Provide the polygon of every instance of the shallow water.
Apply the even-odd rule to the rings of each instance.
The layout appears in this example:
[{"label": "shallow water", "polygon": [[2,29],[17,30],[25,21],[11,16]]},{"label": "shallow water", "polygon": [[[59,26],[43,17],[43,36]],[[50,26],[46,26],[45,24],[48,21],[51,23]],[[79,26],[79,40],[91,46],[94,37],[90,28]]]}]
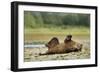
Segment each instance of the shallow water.
[{"label": "shallow water", "polygon": [[[57,37],[61,43],[62,42],[63,42],[66,37],[66,35],[64,34],[62,35],[58,34],[60,35],[56,34],[25,34],[25,38],[24,42],[26,43],[30,43],[35,41],[42,42],[47,42],[53,38],[53,37]],[[75,40],[81,41],[86,40],[90,40],[90,36],[88,35],[78,35],[80,36],[73,35],[72,39]]]}]

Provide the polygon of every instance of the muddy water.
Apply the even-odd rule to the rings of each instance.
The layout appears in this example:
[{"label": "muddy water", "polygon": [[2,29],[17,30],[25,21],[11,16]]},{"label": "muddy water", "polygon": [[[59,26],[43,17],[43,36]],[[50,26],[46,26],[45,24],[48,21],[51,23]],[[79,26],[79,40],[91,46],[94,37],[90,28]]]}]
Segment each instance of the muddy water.
[{"label": "muddy water", "polygon": [[[62,34],[58,35],[59,34],[25,34],[24,37],[24,42],[27,42],[25,43],[30,42],[28,43],[35,41],[40,41],[40,42],[44,41],[48,42],[51,38],[56,37],[61,41],[59,42],[63,42],[64,38],[65,40],[66,35]],[[75,36],[74,34],[72,39],[75,40],[79,41],[88,40],[89,42],[90,38],[89,40],[89,35]]]}]

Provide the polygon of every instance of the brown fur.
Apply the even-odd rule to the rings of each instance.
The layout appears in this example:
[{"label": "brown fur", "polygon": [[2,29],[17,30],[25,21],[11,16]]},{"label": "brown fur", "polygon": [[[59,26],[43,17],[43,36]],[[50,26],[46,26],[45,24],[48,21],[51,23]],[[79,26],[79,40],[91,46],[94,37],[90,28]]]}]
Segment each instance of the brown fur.
[{"label": "brown fur", "polygon": [[73,37],[70,35],[69,35],[65,38],[64,43],[59,43],[59,42],[58,38],[55,37],[50,40],[46,45],[47,48],[48,46],[48,51],[43,55],[48,54],[56,54],[65,53],[72,52],[81,51],[82,45],[82,44],[76,42],[70,39]]}]

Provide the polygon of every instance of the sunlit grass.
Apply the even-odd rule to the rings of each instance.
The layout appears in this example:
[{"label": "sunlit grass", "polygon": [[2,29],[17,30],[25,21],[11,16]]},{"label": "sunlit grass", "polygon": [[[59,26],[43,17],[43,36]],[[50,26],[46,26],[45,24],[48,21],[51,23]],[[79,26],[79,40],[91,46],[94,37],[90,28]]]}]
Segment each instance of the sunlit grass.
[{"label": "sunlit grass", "polygon": [[67,36],[66,35],[70,34],[74,37],[72,38],[79,39],[83,39],[91,37],[90,36],[90,29],[85,27],[70,27],[66,28],[57,27],[53,28],[37,28],[31,29],[25,28],[24,33],[25,41],[24,39],[25,43],[30,42],[34,42],[32,41],[36,42],[34,41],[39,42],[45,42],[49,41],[52,37],[56,37],[60,39],[61,40],[65,40],[63,39]]},{"label": "sunlit grass", "polygon": [[75,27],[70,27],[68,28],[63,28],[65,29],[59,28],[37,28],[29,29],[25,29],[24,33],[27,34],[50,34],[63,35],[71,34],[74,35],[82,35],[80,36],[85,35],[89,35],[90,31],[89,28],[83,27],[77,27],[79,28]]}]

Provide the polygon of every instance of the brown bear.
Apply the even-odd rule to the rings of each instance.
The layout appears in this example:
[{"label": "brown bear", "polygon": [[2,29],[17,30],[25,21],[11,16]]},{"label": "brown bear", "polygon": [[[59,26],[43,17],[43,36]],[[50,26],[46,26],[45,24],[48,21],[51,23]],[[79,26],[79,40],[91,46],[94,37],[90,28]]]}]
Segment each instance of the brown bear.
[{"label": "brown bear", "polygon": [[82,47],[82,44],[76,42],[72,40],[72,35],[67,35],[66,39],[65,37],[64,43],[59,43],[59,41],[57,37],[53,37],[47,44],[44,45],[47,47],[48,47],[48,51],[45,53],[40,55],[52,54],[56,54],[67,53],[72,52],[81,51]]}]

